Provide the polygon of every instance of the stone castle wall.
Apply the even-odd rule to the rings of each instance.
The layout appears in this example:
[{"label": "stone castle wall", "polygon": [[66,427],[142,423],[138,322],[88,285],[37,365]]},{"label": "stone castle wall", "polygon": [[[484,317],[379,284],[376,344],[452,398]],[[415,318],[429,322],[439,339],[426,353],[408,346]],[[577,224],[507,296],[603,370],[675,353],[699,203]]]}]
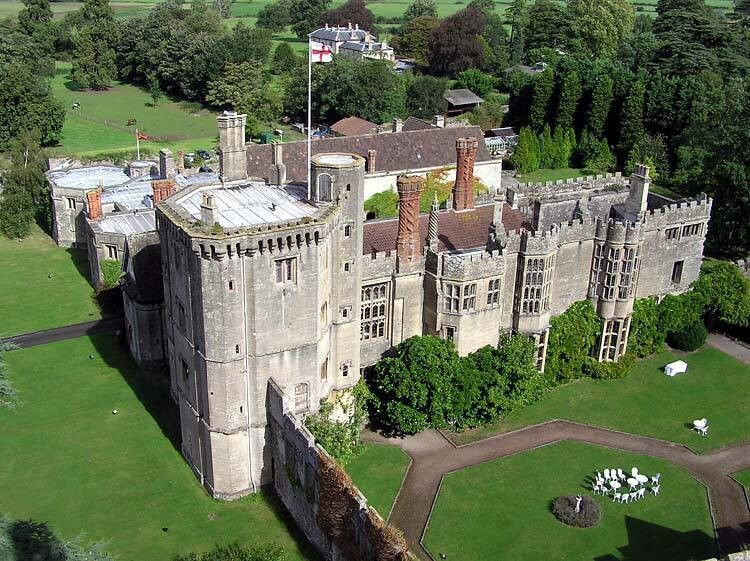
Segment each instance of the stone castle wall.
[{"label": "stone castle wall", "polygon": [[289,398],[272,378],[268,383],[267,399],[268,431],[266,440],[270,454],[270,461],[274,488],[300,529],[325,560],[336,561],[408,561],[413,558],[409,553],[403,537],[398,530],[384,522],[381,516],[367,504],[366,499],[354,485],[349,477],[336,463],[321,446],[315,443],[314,438],[291,411]]}]

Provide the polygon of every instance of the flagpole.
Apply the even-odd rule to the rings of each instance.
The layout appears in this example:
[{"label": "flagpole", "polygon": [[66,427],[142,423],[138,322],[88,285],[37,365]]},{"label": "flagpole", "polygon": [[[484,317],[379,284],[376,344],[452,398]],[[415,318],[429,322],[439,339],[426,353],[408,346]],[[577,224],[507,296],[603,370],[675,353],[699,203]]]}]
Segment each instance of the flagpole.
[{"label": "flagpole", "polygon": [[307,103],[307,197],[309,201],[312,197],[311,180],[311,138],[312,134],[311,127],[311,88],[312,66],[312,44],[308,35],[308,80]]},{"label": "flagpole", "polygon": [[136,141],[137,151],[137,160],[141,161],[140,160],[140,152],[139,137],[139,133],[137,127],[135,130]]}]

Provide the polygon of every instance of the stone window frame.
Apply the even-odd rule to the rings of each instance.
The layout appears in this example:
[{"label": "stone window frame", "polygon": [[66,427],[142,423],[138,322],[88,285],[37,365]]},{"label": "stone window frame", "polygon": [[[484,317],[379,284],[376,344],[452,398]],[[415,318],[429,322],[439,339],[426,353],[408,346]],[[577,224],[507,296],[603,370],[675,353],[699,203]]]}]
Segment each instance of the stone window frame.
[{"label": "stone window frame", "polygon": [[362,287],[361,294],[360,327],[360,340],[362,341],[389,337],[390,292],[391,284],[390,280],[384,282],[367,285]]},{"label": "stone window frame", "polygon": [[463,285],[463,290],[462,303],[461,310],[465,312],[470,311],[474,311],[476,307],[476,295],[477,283],[467,283]]},{"label": "stone window frame", "polygon": [[682,260],[678,260],[674,261],[671,276],[671,280],[672,284],[679,285],[682,281],[682,277],[684,270],[684,259]]},{"label": "stone window frame", "polygon": [[344,306],[340,306],[339,310],[339,314],[341,318],[347,320],[351,319],[352,313],[352,306],[348,305]]},{"label": "stone window frame", "polygon": [[680,228],[678,227],[673,227],[665,229],[665,238],[668,240],[675,240],[679,239],[680,232]]},{"label": "stone window frame", "polygon": [[688,237],[702,234],[702,229],[703,223],[694,223],[692,224],[688,224],[683,226],[681,232],[681,237]]},{"label": "stone window frame", "polygon": [[66,197],[66,206],[68,210],[77,210],[77,200],[73,197]]},{"label": "stone window frame", "polygon": [[462,286],[460,283],[450,282],[443,282],[443,291],[444,311],[448,313],[460,313],[460,305],[462,290]]},{"label": "stone window frame", "polygon": [[487,305],[493,307],[500,305],[501,280],[498,276],[498,278],[493,278],[488,280],[487,299]]},{"label": "stone window frame", "polygon": [[119,260],[119,250],[117,246],[113,244],[104,244],[104,249],[106,250],[108,259],[112,259]]},{"label": "stone window frame", "polygon": [[445,325],[442,329],[443,335],[443,339],[451,341],[455,341],[457,336],[458,328],[455,326],[449,325]]},{"label": "stone window frame", "polygon": [[292,257],[287,257],[274,260],[274,276],[276,284],[297,284],[297,256]]},{"label": "stone window frame", "polygon": [[[321,173],[317,178],[317,183],[316,187],[317,195],[317,200],[321,202],[332,202],[333,198],[333,193],[334,177],[327,173]],[[327,177],[327,181],[324,185],[323,179]],[[326,193],[327,198],[322,197]],[[324,194],[324,189],[328,190]]]},{"label": "stone window frame", "polygon": [[600,344],[599,359],[600,362],[614,362],[624,355],[627,349],[627,337],[630,325],[630,317],[624,318],[614,318],[603,320],[602,332]]},{"label": "stone window frame", "polygon": [[520,312],[525,315],[538,315],[549,310],[552,279],[554,266],[554,254],[544,256],[528,256],[524,258],[523,283],[521,294]]},{"label": "stone window frame", "polygon": [[[306,381],[301,383],[295,384],[294,389],[294,396],[295,412],[305,412],[309,410],[309,385]],[[323,364],[327,364],[327,357]]]}]

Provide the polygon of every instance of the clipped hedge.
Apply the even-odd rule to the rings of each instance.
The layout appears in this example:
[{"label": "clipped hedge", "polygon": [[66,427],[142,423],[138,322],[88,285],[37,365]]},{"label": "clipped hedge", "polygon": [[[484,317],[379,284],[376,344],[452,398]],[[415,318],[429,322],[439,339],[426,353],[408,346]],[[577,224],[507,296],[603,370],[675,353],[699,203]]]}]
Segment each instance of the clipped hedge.
[{"label": "clipped hedge", "polygon": [[707,336],[707,330],[703,323],[699,321],[685,326],[682,330],[668,333],[667,341],[671,347],[684,351],[693,351],[699,348],[705,343]]},{"label": "clipped hedge", "polygon": [[552,504],[552,511],[556,518],[565,524],[576,527],[587,528],[597,525],[601,520],[602,515],[600,507],[592,497],[588,496],[582,497],[581,507],[579,512],[575,512],[575,508],[577,500],[575,496],[559,496]]}]

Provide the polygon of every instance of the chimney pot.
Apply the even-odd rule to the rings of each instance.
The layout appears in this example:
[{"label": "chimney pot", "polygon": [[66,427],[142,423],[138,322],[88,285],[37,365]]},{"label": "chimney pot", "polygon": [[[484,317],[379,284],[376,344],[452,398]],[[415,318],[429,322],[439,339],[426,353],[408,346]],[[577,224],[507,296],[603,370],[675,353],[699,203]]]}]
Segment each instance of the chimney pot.
[{"label": "chimney pot", "polygon": [[377,168],[376,167],[376,161],[377,151],[373,149],[368,150],[367,157],[367,173],[375,173]]},{"label": "chimney pot", "polygon": [[176,182],[172,179],[166,179],[162,180],[154,180],[151,182],[152,188],[152,199],[154,205],[172,195],[176,190]]},{"label": "chimney pot", "polygon": [[402,132],[403,127],[403,123],[401,119],[399,118],[394,118],[392,124],[392,132]]},{"label": "chimney pot", "polygon": [[444,128],[445,126],[445,117],[442,115],[434,115],[433,118],[433,125],[437,128]]}]

